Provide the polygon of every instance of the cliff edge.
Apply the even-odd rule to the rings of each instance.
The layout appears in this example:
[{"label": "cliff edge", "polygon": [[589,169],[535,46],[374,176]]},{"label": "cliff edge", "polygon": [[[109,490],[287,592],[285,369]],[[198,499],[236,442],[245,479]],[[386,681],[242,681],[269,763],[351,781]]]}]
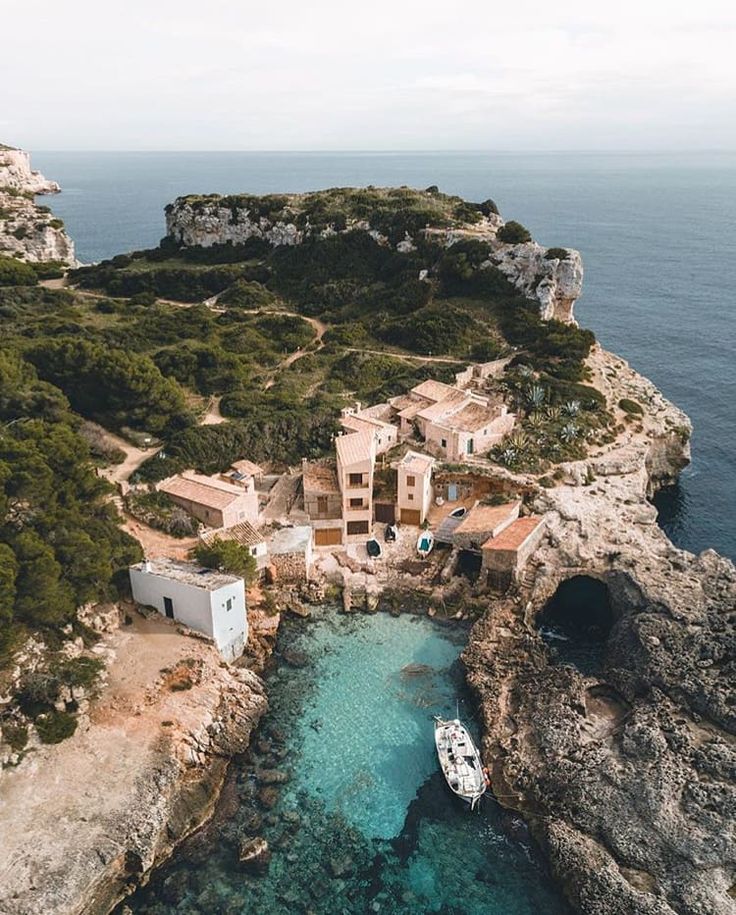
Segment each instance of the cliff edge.
[{"label": "cliff edge", "polygon": [[[601,448],[583,461],[562,464],[559,485],[539,492],[532,509],[547,516],[549,536],[515,594],[498,603],[474,628],[464,659],[482,711],[485,759],[493,761],[495,789],[503,803],[521,810],[532,824],[573,904],[587,915],[733,915],[736,844],[732,828],[736,813],[736,717],[734,713],[736,570],[731,562],[708,549],[697,557],[674,547],[659,527],[648,497],[660,484],[674,479],[688,460],[690,424],[686,416],[622,360],[596,346],[588,361],[597,385],[611,404],[633,397],[645,408],[640,420],[609,448]],[[585,603],[586,620],[597,627],[599,660],[591,666],[569,661],[570,643],[543,640],[540,623],[553,628],[566,613],[559,586],[580,579],[600,584],[609,610]],[[581,636],[590,651],[589,632]]]},{"label": "cliff edge", "polygon": [[33,263],[54,262],[70,266],[77,265],[72,241],[66,232],[62,221],[54,217],[49,208],[35,203],[33,197],[37,195],[58,193],[61,189],[57,183],[47,179],[37,171],[31,169],[29,153],[0,144],[0,256],[13,257]]}]

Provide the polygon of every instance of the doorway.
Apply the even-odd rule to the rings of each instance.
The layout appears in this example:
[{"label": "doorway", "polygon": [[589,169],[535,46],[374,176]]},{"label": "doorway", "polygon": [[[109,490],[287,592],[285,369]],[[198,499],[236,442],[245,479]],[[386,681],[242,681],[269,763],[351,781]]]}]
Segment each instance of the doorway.
[{"label": "doorway", "polygon": [[163,597],[165,616],[172,619],[174,618],[173,600],[169,597]]}]

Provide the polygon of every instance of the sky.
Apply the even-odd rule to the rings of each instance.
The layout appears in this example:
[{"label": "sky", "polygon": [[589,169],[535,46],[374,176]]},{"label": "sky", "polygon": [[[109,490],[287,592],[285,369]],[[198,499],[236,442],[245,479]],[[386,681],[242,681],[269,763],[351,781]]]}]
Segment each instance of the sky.
[{"label": "sky", "polygon": [[0,0],[4,38],[0,66],[0,142],[38,150],[608,150],[736,149],[736,4],[731,0],[615,0],[370,0],[282,0],[256,3],[251,0],[25,0]]}]

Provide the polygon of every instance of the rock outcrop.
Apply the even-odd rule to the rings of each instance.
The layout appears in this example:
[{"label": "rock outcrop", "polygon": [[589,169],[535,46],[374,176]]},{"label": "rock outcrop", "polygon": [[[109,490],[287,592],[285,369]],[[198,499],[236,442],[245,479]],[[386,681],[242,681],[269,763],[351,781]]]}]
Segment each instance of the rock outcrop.
[{"label": "rock outcrop", "polygon": [[251,733],[268,705],[260,678],[248,670],[224,664],[213,645],[177,633],[177,627],[156,615],[146,620],[134,614],[134,623],[108,635],[95,649],[108,657],[107,683],[74,736],[56,745],[37,746],[12,768],[6,769],[0,782],[0,831],[3,853],[0,859],[0,911],[5,915],[77,915],[107,912],[212,813],[231,756],[247,749]]},{"label": "rock outcrop", "polygon": [[[645,412],[612,447],[563,467],[564,477],[558,486],[541,492],[532,508],[547,517],[549,536],[516,594],[497,602],[474,629],[464,658],[483,713],[485,760],[492,762],[494,787],[503,802],[522,811],[531,823],[570,899],[585,915],[734,915],[733,887],[736,868],[736,721],[734,687],[736,671],[736,568],[710,549],[697,557],[674,547],[656,524],[656,512],[646,497],[663,482],[674,478],[688,459],[689,420],[621,359],[596,348],[590,359],[596,382],[612,403],[634,396]],[[537,631],[537,617],[561,583],[578,575],[605,583],[615,621],[607,638],[600,669],[587,674],[556,659]]]},{"label": "rock outcrop", "polygon": [[[435,191],[405,191],[421,204],[436,207],[436,215],[427,209],[427,217],[436,216],[430,228],[417,228],[393,238],[381,219],[365,215],[366,201],[361,197],[359,208],[349,195],[359,193],[350,188],[330,191],[268,197],[208,195],[180,197],[166,208],[167,235],[179,245],[208,247],[221,244],[242,245],[252,239],[261,239],[274,246],[301,244],[305,239],[317,235],[322,237],[358,229],[369,232],[379,244],[394,244],[399,251],[412,251],[417,234],[424,233],[448,247],[461,241],[474,240],[488,243],[492,255],[480,268],[494,266],[504,273],[522,294],[538,301],[542,318],[573,321],[573,307],[582,290],[583,268],[579,252],[571,249],[548,249],[532,241],[515,244],[504,243],[496,237],[505,220],[484,205],[465,204],[472,211],[472,219],[454,204],[455,200]],[[362,192],[380,202],[390,191],[373,188]]]},{"label": "rock outcrop", "polygon": [[15,257],[34,263],[57,262],[71,266],[77,265],[73,242],[68,236],[60,219],[55,218],[48,207],[36,205],[34,195],[59,193],[60,187],[56,182],[50,181],[38,172],[31,169],[29,154],[23,151],[0,145],[0,255]]}]

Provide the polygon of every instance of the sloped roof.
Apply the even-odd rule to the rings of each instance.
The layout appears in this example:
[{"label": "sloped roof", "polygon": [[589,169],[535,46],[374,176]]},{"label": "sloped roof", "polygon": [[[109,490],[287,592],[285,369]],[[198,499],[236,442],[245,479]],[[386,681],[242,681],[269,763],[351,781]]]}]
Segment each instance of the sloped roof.
[{"label": "sloped roof", "polygon": [[499,550],[508,551],[517,550],[544,522],[544,517],[538,516],[527,516],[518,519],[510,524],[507,528],[495,537],[489,538],[482,546],[482,550]]},{"label": "sloped roof", "polygon": [[335,441],[338,458],[343,466],[348,466],[370,460],[374,454],[373,450],[374,436],[372,432],[364,431],[338,436]]},{"label": "sloped roof", "polygon": [[461,431],[474,432],[490,424],[500,417],[499,407],[494,407],[471,401],[458,411],[446,417],[445,421],[447,425],[456,430]]},{"label": "sloped roof", "polygon": [[181,475],[174,476],[164,480],[157,484],[157,489],[171,496],[175,496],[202,505],[219,510],[225,509],[235,501],[245,495],[243,488],[195,474],[185,476]]},{"label": "sloped roof", "polygon": [[425,473],[433,467],[435,461],[432,457],[413,451],[408,451],[401,460],[400,465],[401,469],[409,473],[415,473],[420,475]]},{"label": "sloped roof", "polygon": [[305,492],[315,492],[327,494],[334,493],[339,493],[339,487],[336,472],[334,467],[325,463],[307,462],[303,462],[303,487]]},{"label": "sloped roof", "polygon": [[261,476],[264,470],[257,464],[244,458],[243,460],[238,461],[231,464],[231,468],[236,472],[252,476]]},{"label": "sloped roof", "polygon": [[200,539],[209,545],[216,540],[235,540],[241,545],[249,547],[256,546],[265,541],[265,536],[248,521],[243,521],[231,527],[224,529],[211,530],[204,532],[200,535]]},{"label": "sloped roof", "polygon": [[469,534],[481,532],[492,531],[514,514],[518,512],[521,503],[517,500],[499,505],[475,505],[461,521],[455,532]]},{"label": "sloped roof", "polygon": [[452,386],[435,380],[427,380],[412,388],[412,394],[423,397],[434,402],[438,402],[444,400],[459,389]]}]

